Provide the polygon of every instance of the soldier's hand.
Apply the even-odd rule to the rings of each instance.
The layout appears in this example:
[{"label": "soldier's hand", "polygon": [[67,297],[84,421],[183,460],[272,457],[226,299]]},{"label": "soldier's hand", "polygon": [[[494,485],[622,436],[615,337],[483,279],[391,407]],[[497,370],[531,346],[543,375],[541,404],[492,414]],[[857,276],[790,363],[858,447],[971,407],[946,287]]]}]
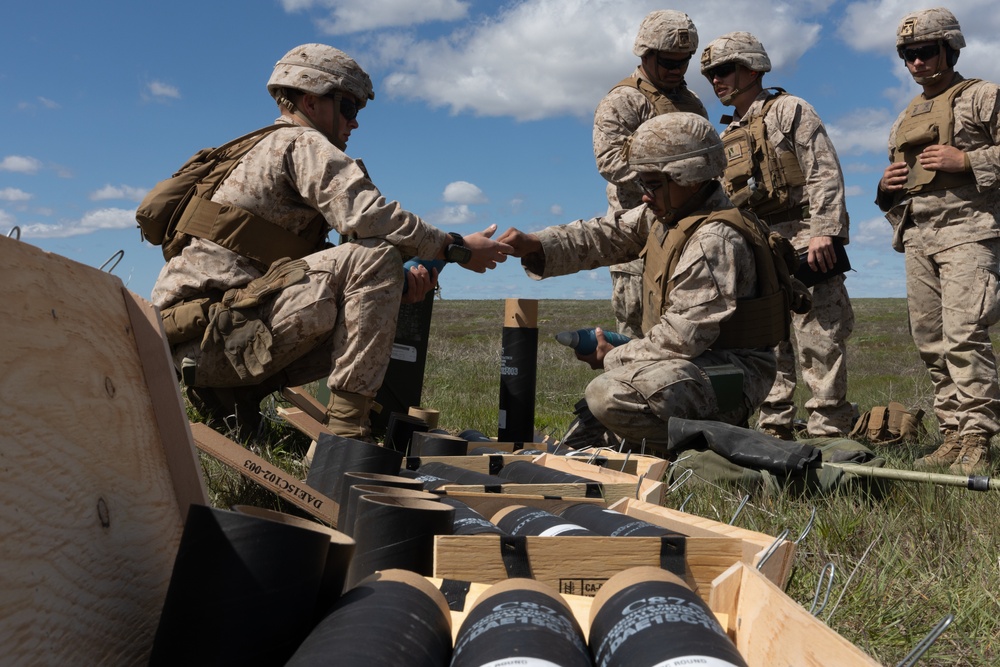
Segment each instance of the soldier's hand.
[{"label": "soldier's hand", "polygon": [[430,271],[424,266],[419,264],[410,268],[405,274],[404,278],[407,282],[407,286],[401,298],[401,303],[406,304],[420,303],[425,299],[426,295],[429,291],[433,290],[437,283],[438,271],[434,269]]},{"label": "soldier's hand", "polygon": [[516,257],[520,257],[541,251],[542,247],[540,240],[533,234],[527,234],[513,227],[507,230],[499,237],[498,241],[508,244],[511,248],[510,254]]},{"label": "soldier's hand", "polygon": [[472,256],[469,262],[461,266],[470,270],[483,273],[488,269],[494,269],[498,263],[505,261],[508,254],[512,253],[513,249],[507,244],[501,240],[496,241],[491,239],[492,235],[496,232],[497,227],[494,223],[481,232],[474,233],[463,237],[465,245],[472,251]]},{"label": "soldier's hand", "polygon": [[931,171],[939,171],[956,173],[966,171],[968,167],[966,160],[966,154],[960,149],[953,146],[939,145],[932,145],[925,148],[918,157],[921,167]]},{"label": "soldier's hand", "polygon": [[903,188],[908,177],[909,169],[905,162],[898,162],[890,164],[886,169],[879,183],[879,188],[884,191],[889,192],[897,191]]},{"label": "soldier's hand", "polygon": [[595,327],[595,333],[597,342],[597,346],[594,352],[587,355],[576,354],[576,357],[580,360],[588,363],[593,370],[603,370],[604,366],[604,359],[607,353],[615,348],[612,344],[608,342],[604,335],[603,330],[599,327]]},{"label": "soldier's hand", "polygon": [[807,260],[808,264],[813,271],[825,273],[833,268],[836,263],[836,254],[832,236],[818,236],[812,238],[809,242]]}]

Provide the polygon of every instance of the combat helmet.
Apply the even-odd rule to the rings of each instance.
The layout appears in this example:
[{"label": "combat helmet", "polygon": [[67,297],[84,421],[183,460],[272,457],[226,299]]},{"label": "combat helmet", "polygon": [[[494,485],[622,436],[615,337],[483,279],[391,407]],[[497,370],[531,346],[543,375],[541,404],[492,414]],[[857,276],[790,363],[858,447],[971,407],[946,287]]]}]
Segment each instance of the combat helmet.
[{"label": "combat helmet", "polygon": [[650,13],[645,17],[640,25],[633,47],[633,53],[641,58],[649,51],[680,52],[694,53],[698,46],[698,34],[694,24],[688,15],[682,12],[673,10],[658,10]]},{"label": "combat helmet", "polygon": [[942,41],[957,52],[966,46],[959,22],[952,12],[945,8],[938,8],[916,11],[905,15],[896,31],[896,47],[902,58],[902,48],[910,44],[931,41]]},{"label": "combat helmet", "polygon": [[267,85],[268,92],[281,104],[282,89],[293,89],[321,96],[328,95],[335,91],[343,91],[353,96],[358,101],[358,108],[364,107],[368,100],[374,100],[374,93],[371,80],[367,73],[347,54],[331,46],[315,43],[311,43],[298,46],[289,51],[276,63]]},{"label": "combat helmet", "polygon": [[665,174],[669,179],[684,187],[694,185],[722,176],[726,163],[722,140],[710,122],[698,114],[686,112],[676,112],[657,116],[643,123],[630,138],[627,148],[627,158],[630,169],[639,173],[657,172]]},{"label": "combat helmet", "polygon": [[761,42],[752,33],[736,31],[720,36],[708,44],[701,55],[700,68],[703,75],[708,76],[708,72],[715,67],[729,63],[736,63],[750,70],[763,73],[771,71],[771,62]]}]

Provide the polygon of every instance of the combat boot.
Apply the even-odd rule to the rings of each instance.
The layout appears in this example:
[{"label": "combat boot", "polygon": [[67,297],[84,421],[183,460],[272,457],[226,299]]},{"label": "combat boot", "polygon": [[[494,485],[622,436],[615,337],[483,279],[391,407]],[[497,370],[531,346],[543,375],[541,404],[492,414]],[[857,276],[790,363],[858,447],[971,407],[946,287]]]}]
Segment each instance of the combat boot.
[{"label": "combat boot", "polygon": [[331,432],[342,437],[368,442],[373,442],[370,419],[370,412],[374,404],[374,399],[356,393],[341,391],[331,391],[330,399],[326,412],[325,424]]},{"label": "combat boot", "polygon": [[963,437],[956,431],[950,430],[945,432],[943,443],[939,448],[929,455],[916,459],[913,464],[914,469],[919,470],[924,470],[948,466],[958,460],[959,455],[963,448]]},{"label": "combat boot", "polygon": [[952,473],[962,475],[970,475],[988,470],[991,459],[989,445],[990,437],[979,434],[968,434],[962,437],[962,446],[956,460],[949,468]]}]

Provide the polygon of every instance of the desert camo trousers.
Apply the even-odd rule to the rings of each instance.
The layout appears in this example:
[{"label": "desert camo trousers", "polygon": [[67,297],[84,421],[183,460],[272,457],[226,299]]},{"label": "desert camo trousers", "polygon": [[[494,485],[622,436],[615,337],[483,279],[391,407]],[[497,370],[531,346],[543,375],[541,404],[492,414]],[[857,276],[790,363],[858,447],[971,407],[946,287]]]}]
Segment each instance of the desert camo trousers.
[{"label": "desert camo trousers", "polygon": [[942,431],[953,430],[961,434],[993,435],[1000,432],[1000,388],[998,382],[996,359],[989,335],[989,327],[1000,319],[1000,286],[997,273],[1000,268],[1000,238],[967,243],[929,255],[925,253],[916,228],[909,228],[904,234],[907,298],[911,334],[931,378],[934,390],[934,410]]},{"label": "desert camo trousers", "polygon": [[642,259],[637,259],[626,263],[614,265],[609,268],[612,284],[612,308],[616,319],[617,331],[632,338],[642,338],[642,309],[643,299],[642,290],[643,282],[642,275],[644,263]]},{"label": "desert camo trousers", "polygon": [[[709,419],[735,425],[743,425],[750,414],[765,396],[773,378],[774,365],[769,359],[758,361],[759,372],[744,374],[743,405],[726,413],[720,413],[715,392],[708,376],[696,362],[684,359],[637,362],[606,371],[588,384],[585,395],[588,407],[597,419],[616,435],[634,443],[645,441],[654,451],[665,451],[668,439],[667,424],[671,416],[686,419]],[[706,367],[727,363],[725,358],[699,357],[698,361]]]},{"label": "desert camo trousers", "polygon": [[284,384],[295,386],[326,377],[329,389],[373,397],[381,386],[391,354],[404,279],[401,255],[395,247],[383,241],[366,239],[344,244],[304,257],[309,266],[305,280],[285,288],[272,300],[261,306],[260,318],[267,324],[272,336],[271,359],[261,376],[241,381],[219,345],[201,351],[199,339],[179,345],[172,351],[177,367],[186,356],[196,361],[196,386],[227,387],[257,384],[278,373],[284,373]]},{"label": "desert camo trousers", "polygon": [[853,331],[855,318],[843,275],[838,275],[811,287],[812,307],[806,314],[792,314],[792,336],[794,340],[780,343],[775,347],[777,370],[775,381],[760,411],[758,425],[782,426],[792,429],[797,410],[794,397],[797,381],[797,365],[811,394],[805,404],[808,415],[808,434],[813,437],[840,436],[850,432],[853,409],[846,399],[847,389],[847,341]]}]

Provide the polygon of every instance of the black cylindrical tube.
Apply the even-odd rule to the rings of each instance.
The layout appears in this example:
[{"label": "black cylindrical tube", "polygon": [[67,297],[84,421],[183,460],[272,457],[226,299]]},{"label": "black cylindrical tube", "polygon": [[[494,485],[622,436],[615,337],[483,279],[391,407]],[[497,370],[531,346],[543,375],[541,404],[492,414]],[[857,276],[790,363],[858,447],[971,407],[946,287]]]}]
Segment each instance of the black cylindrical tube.
[{"label": "black cylindrical tube", "polygon": [[504,535],[503,531],[465,503],[457,499],[443,496],[438,501],[455,508],[455,514],[453,522],[453,534],[458,535],[489,534]]},{"label": "black cylindrical tube", "polygon": [[559,511],[558,515],[569,521],[580,525],[600,535],[618,537],[631,537],[677,535],[676,531],[644,521],[604,507],[600,505],[584,503],[576,503]]},{"label": "black cylindrical tube", "polygon": [[321,434],[317,441],[317,447],[307,475],[307,485],[336,500],[340,492],[340,485],[344,472],[369,472],[387,474],[395,474],[401,469],[403,454],[394,450],[369,443],[328,434]]},{"label": "black cylindrical tube", "polygon": [[385,496],[360,496],[358,500],[353,536],[357,544],[354,557],[349,568],[346,585],[349,589],[368,576],[379,570],[394,568],[410,570],[426,576],[433,575],[433,536],[450,534],[453,525],[454,509],[438,502]]},{"label": "black cylindrical tube", "polygon": [[610,578],[598,592],[591,607],[589,645],[596,667],[633,667],[639,665],[661,665],[668,667],[679,665],[705,664],[715,667],[748,667],[746,663],[709,608],[679,577],[659,568],[639,567],[623,571]]},{"label": "black cylindrical tube", "polygon": [[527,461],[515,461],[505,465],[498,473],[498,477],[518,483],[555,484],[572,483],[594,484],[593,480],[566,472],[550,468]]},{"label": "black cylindrical tube", "polygon": [[453,484],[470,485],[481,485],[491,487],[496,487],[510,481],[496,476],[469,470],[448,464],[437,462],[430,462],[421,465],[417,472],[450,480]]},{"label": "black cylindrical tube", "polygon": [[572,523],[560,517],[540,509],[515,505],[506,507],[492,516],[491,521],[507,534],[513,536],[593,536],[597,534],[581,526]]},{"label": "black cylindrical tube", "polygon": [[[317,667],[331,665],[348,667],[376,665],[404,665],[416,667],[447,667],[452,647],[451,621],[449,609],[442,593],[421,576],[403,570],[388,570],[376,574],[345,594],[327,616],[316,626],[287,663],[287,667]],[[274,614],[267,614],[263,619],[269,621]]]},{"label": "black cylindrical tube", "polygon": [[234,511],[299,527],[319,531],[329,536],[330,542],[317,599],[315,622],[320,620],[342,593],[349,565],[355,549],[355,541],[346,534],[341,531],[326,527],[311,520],[260,507],[245,505],[237,505],[232,508]]},{"label": "black cylindrical tube", "polygon": [[450,667],[482,667],[488,665],[547,665],[563,667],[591,667],[591,659],[579,624],[561,596],[552,587],[531,579],[508,579],[492,586],[479,597],[459,629]]},{"label": "black cylindrical tube", "polygon": [[538,337],[537,320],[538,300],[516,299],[507,299],[502,339],[498,425],[498,440],[509,442],[532,442],[534,437],[535,397],[536,388]]},{"label": "black cylindrical tube", "polygon": [[335,499],[339,503],[339,508],[337,528],[349,535],[347,520],[347,514],[350,488],[358,484],[375,485],[410,489],[419,491],[423,489],[423,484],[420,480],[408,478],[397,475],[369,472],[353,471],[343,473],[339,489],[339,494]]},{"label": "black cylindrical tube", "polygon": [[469,442],[494,442],[491,438],[480,431],[473,429],[468,429],[459,433],[459,437]]},{"label": "black cylindrical tube", "polygon": [[412,456],[464,456],[468,454],[468,441],[461,438],[445,434],[425,432],[427,433],[414,432],[411,438],[410,452]]},{"label": "black cylindrical tube", "polygon": [[396,486],[383,486],[375,484],[355,484],[348,489],[347,498],[342,506],[344,519],[343,532],[349,535],[353,535],[356,520],[358,499],[362,496],[391,496],[405,498],[412,498],[420,500],[437,501],[441,496],[423,490]]},{"label": "black cylindrical tube", "polygon": [[283,665],[312,628],[318,593],[322,584],[331,537],[328,533],[202,505],[190,505],[150,657],[150,665],[234,664],[249,665]]}]

